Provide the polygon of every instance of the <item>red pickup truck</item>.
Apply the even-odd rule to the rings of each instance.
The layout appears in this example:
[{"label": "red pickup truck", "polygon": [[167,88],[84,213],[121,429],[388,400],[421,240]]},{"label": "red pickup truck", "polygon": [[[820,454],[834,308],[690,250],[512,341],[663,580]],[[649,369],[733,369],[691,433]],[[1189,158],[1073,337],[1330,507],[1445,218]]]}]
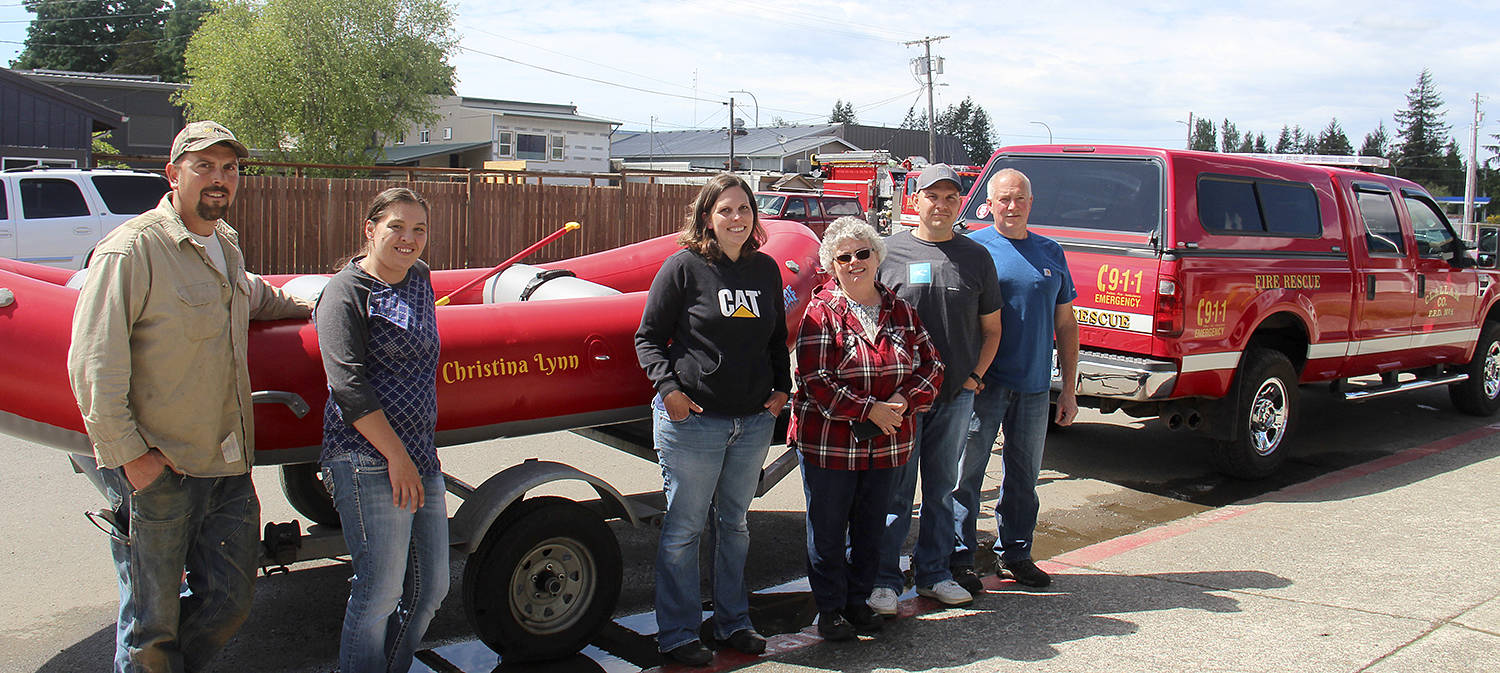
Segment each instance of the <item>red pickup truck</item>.
[{"label": "red pickup truck", "polygon": [[1005,167],[1021,170],[1034,184],[1030,229],[1056,239],[1065,249],[1078,294],[1075,304],[1082,348],[1077,385],[1079,404],[1141,417],[1159,416],[1169,428],[1193,430],[1214,438],[1214,462],[1227,474],[1253,479],[1271,474],[1285,460],[1288,437],[1298,420],[1299,385],[1319,382],[1352,400],[1443,384],[1458,410],[1487,417],[1500,408],[1500,329],[1495,269],[1480,268],[1431,196],[1414,182],[1375,173],[1234,155],[1137,147],[1052,145],[1001,148],[993,155],[967,201],[963,218],[972,229],[990,220],[983,193],[990,175]]}]

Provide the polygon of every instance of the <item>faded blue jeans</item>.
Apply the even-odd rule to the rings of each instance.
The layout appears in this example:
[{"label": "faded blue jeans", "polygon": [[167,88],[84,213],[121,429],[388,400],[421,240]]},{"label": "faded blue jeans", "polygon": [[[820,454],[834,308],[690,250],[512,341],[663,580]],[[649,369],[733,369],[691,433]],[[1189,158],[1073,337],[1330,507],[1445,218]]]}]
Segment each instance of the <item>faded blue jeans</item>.
[{"label": "faded blue jeans", "polygon": [[901,549],[909,532],[918,473],[922,483],[922,500],[917,541],[913,550],[911,565],[916,586],[927,586],[952,578],[949,563],[954,535],[954,509],[953,492],[957,484],[964,438],[972,413],[975,392],[964,389],[952,400],[935,405],[915,419],[918,423],[915,449],[911,458],[898,471],[880,550],[880,566],[874,586],[891,588],[901,593],[905,583],[899,565]]},{"label": "faded blue jeans", "polygon": [[342,673],[406,672],[411,666],[415,650],[449,588],[449,539],[444,480],[441,474],[422,476],[425,500],[416,513],[395,507],[386,460],[352,452],[330,460],[323,465],[333,484],[333,495],[354,570],[340,641],[339,666]]},{"label": "faded blue jeans", "polygon": [[659,651],[665,652],[698,639],[703,607],[700,599],[699,540],[712,508],[714,545],[713,575],[714,637],[724,640],[737,631],[752,628],[743,573],[749,549],[748,513],[768,451],[776,419],[766,410],[738,417],[707,413],[691,413],[682,421],[671,421],[658,398],[653,403],[653,435],[663,476],[667,506],[656,560],[655,593]]},{"label": "faded blue jeans", "polygon": [[998,385],[989,385],[976,397],[972,422],[969,427],[959,484],[954,494],[957,530],[952,561],[954,565],[973,565],[977,539],[976,531],[980,489],[997,435],[1003,427],[1005,437],[1002,458],[1003,473],[1000,498],[996,506],[998,537],[995,551],[1005,563],[1030,559],[1034,532],[1039,510],[1036,486],[1042,462],[1050,405],[1050,392],[1022,393]]},{"label": "faded blue jeans", "polygon": [[250,474],[212,478],[191,477],[165,469],[153,482],[136,492],[121,469],[100,469],[108,500],[119,521],[128,521],[128,544],[121,538],[111,540],[111,550],[118,574],[120,595],[114,668],[117,673],[200,672],[248,618],[259,551],[259,504]]}]

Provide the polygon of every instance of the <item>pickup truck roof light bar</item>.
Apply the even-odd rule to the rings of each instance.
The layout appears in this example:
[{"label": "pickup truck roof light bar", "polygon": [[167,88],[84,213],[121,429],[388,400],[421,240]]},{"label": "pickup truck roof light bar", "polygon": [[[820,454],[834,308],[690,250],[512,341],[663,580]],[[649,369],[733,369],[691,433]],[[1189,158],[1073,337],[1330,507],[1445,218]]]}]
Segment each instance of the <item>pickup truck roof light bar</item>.
[{"label": "pickup truck roof light bar", "polygon": [[1247,153],[1227,153],[1234,156],[1240,156],[1274,160],[1292,163],[1370,170],[1390,167],[1390,161],[1384,157],[1362,156],[1299,154]]}]

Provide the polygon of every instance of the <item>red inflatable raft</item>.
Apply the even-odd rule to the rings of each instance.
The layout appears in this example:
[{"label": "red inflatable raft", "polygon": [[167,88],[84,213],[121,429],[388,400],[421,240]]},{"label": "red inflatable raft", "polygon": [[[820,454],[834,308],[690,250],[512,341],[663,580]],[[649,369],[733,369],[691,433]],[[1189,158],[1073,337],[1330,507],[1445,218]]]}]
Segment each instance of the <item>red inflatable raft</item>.
[{"label": "red inflatable raft", "polygon": [[[678,249],[670,235],[608,251],[533,267],[517,266],[452,298],[452,304],[437,309],[442,351],[437,380],[439,418],[436,437],[440,446],[646,418],[652,389],[637,363],[633,342],[651,280],[665,258]],[[92,453],[70,388],[65,364],[76,290],[66,286],[73,272],[0,258],[0,432],[75,453]],[[256,397],[257,464],[286,464],[316,460],[321,438],[322,408],[328,395],[314,327],[307,321],[251,322],[248,362]],[[817,280],[817,239],[801,224],[763,220],[770,238],[763,248],[781,267],[789,327],[793,332]],[[486,270],[434,271],[433,281],[438,297],[450,293]],[[328,276],[267,276],[274,285],[318,291]]]}]

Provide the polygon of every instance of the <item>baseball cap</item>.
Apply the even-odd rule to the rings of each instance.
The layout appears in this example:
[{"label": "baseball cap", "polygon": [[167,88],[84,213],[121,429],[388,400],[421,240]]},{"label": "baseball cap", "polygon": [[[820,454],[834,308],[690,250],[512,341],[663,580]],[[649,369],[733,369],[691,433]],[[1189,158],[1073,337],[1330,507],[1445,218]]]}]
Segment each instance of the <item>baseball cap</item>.
[{"label": "baseball cap", "polygon": [[174,139],[169,157],[169,163],[175,163],[185,152],[200,151],[218,143],[224,143],[231,147],[239,157],[246,157],[250,154],[247,149],[228,129],[213,121],[198,121],[187,124]]},{"label": "baseball cap", "polygon": [[927,189],[944,180],[952,182],[955,188],[962,193],[962,184],[957,173],[948,164],[933,164],[922,168],[916,186],[917,191]]}]

